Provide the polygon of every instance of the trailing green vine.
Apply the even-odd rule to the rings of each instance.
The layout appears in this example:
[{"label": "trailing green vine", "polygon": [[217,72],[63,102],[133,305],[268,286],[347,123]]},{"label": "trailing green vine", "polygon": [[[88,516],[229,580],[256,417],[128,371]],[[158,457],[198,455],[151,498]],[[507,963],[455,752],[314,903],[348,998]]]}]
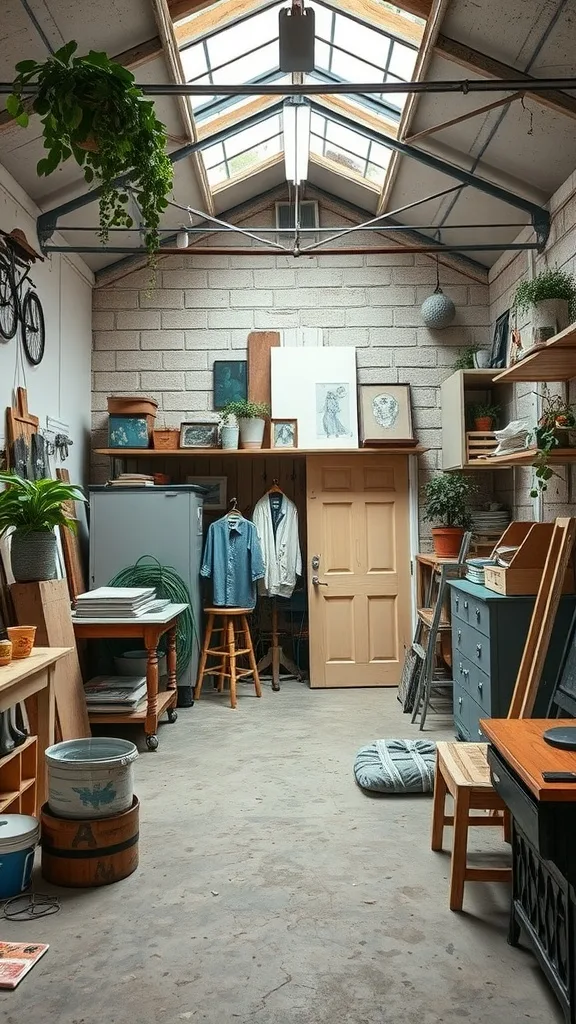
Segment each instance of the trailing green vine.
[{"label": "trailing green vine", "polygon": [[6,108],[20,126],[25,127],[30,119],[23,102],[23,87],[32,84],[39,87],[31,106],[41,117],[46,155],[37,163],[38,176],[48,176],[72,156],[82,168],[86,182],[99,187],[100,239],[106,244],[111,227],[134,227],[133,220],[128,211],[129,190],[133,189],[142,218],[146,248],[152,260],[159,243],[158,228],[162,213],[167,206],[173,179],[172,165],[166,152],[166,128],[156,117],[153,105],[134,84],[134,76],[125,68],[109,59],[105,53],[93,51],[82,57],[76,57],[77,43],[72,40],[42,63],[27,59],[17,64],[12,94],[7,97]]}]

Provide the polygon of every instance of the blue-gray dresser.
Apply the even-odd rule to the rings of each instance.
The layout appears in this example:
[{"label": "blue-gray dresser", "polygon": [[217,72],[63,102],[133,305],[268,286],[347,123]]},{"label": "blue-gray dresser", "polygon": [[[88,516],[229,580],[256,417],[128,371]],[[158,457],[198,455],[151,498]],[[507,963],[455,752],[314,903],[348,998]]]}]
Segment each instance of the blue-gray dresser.
[{"label": "blue-gray dresser", "polygon": [[[478,725],[481,718],[505,718],[507,714],[523,652],[536,596],[504,596],[465,580],[451,581],[452,647],[452,671],[454,683],[454,718],[457,735],[463,739],[473,741],[485,740]],[[551,640],[533,717],[545,717],[548,704],[558,671],[565,641],[576,604],[576,594],[562,597]]]}]

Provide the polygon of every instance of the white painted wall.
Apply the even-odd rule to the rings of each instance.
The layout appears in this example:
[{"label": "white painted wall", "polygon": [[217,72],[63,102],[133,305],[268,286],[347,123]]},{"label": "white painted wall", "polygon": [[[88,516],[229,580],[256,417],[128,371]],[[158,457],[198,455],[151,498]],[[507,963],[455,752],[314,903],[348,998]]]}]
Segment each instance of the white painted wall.
[{"label": "white painted wall", "polygon": [[[38,367],[30,366],[24,356],[19,336],[7,342],[0,338],[0,448],[4,447],[5,407],[12,404],[14,386],[27,386],[29,410],[40,418],[40,429],[46,428],[46,416],[53,416],[68,424],[73,443],[66,465],[74,482],[87,483],[87,473],[90,433],[91,351],[91,314],[93,274],[77,256],[54,254],[51,258],[33,267],[31,275],[42,303],[46,322],[46,346],[44,358]],[[0,227],[7,231],[17,227],[24,231],[29,242],[37,249],[36,219],[40,211],[6,170],[0,164]]]}]

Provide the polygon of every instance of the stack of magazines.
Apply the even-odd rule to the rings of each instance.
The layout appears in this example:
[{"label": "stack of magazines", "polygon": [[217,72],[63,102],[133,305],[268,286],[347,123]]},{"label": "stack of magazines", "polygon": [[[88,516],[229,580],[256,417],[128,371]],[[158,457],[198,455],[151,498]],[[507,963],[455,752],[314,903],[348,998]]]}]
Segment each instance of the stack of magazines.
[{"label": "stack of magazines", "polygon": [[466,579],[481,586],[485,585],[485,567],[497,564],[496,558],[471,558],[466,560]]},{"label": "stack of magazines", "polygon": [[121,712],[128,713],[139,710],[146,702],[146,696],[147,690],[145,677],[115,676],[97,676],[88,681],[84,687],[87,706],[89,713],[106,713]]},{"label": "stack of magazines", "polygon": [[131,588],[101,587],[91,591],[77,596],[75,606],[75,618],[124,619],[137,618],[144,614],[159,610],[156,600],[156,593],[153,587],[137,588]]}]

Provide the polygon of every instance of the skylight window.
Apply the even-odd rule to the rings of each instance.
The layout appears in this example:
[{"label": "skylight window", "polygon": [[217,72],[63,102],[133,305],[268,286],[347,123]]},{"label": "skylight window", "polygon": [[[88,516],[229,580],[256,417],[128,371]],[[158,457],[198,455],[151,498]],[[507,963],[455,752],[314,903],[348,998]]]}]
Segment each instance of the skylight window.
[{"label": "skylight window", "polygon": [[313,113],[311,119],[311,152],[316,153],[337,167],[353,173],[377,185],[383,183],[391,152],[385,147],[368,139],[362,134],[342,126],[331,120],[329,115],[323,116]]},{"label": "skylight window", "polygon": [[209,181],[212,186],[220,184],[233,177],[242,174],[251,168],[266,161],[282,152],[282,120],[280,114],[275,114],[258,124],[246,129],[238,130],[222,143],[203,149],[202,153]]}]

